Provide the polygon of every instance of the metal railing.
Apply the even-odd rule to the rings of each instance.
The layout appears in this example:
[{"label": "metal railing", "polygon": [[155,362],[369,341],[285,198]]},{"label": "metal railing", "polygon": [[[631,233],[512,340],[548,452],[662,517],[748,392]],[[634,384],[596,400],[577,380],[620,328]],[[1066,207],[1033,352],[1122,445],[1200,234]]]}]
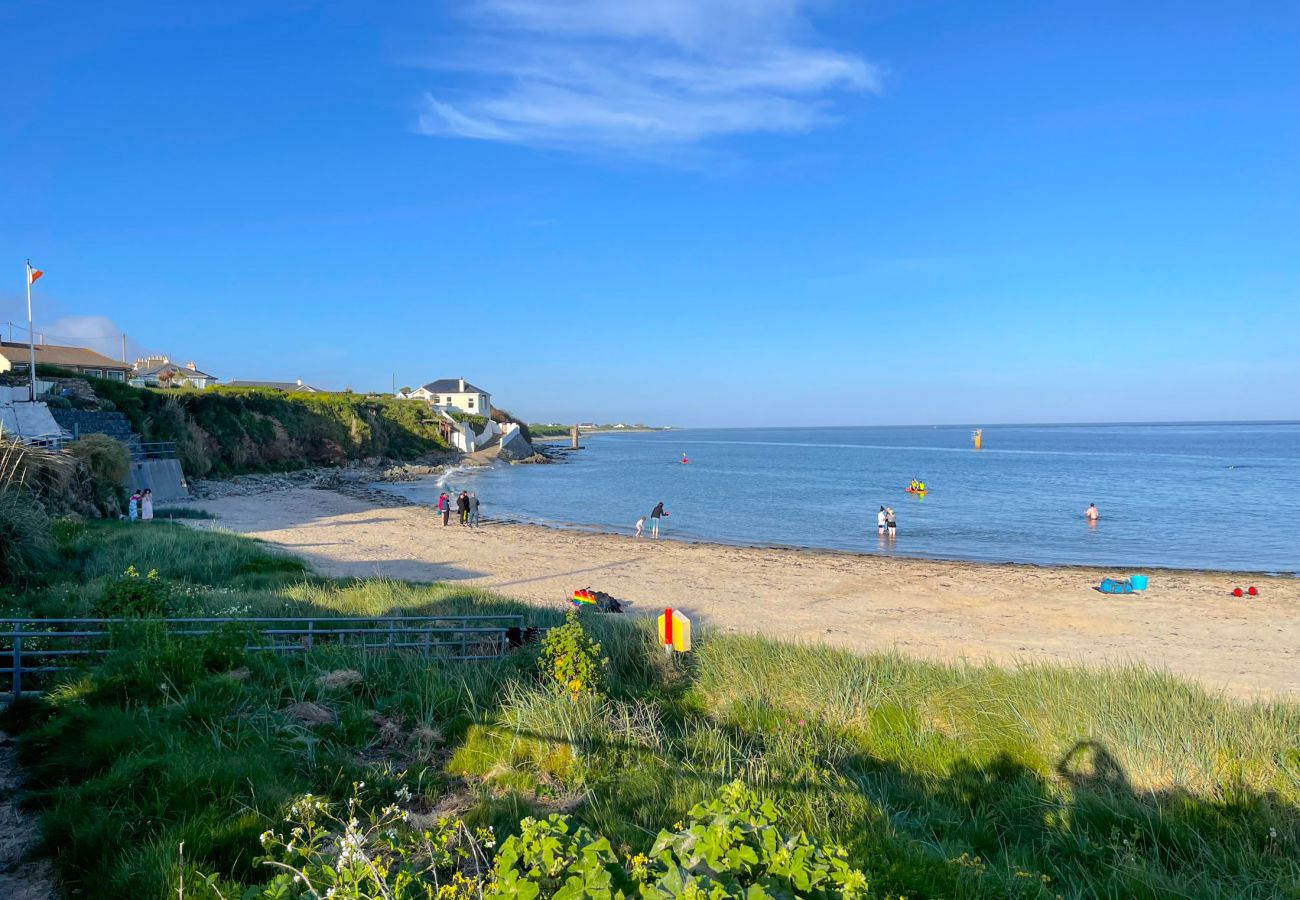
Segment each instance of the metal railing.
[{"label": "metal railing", "polygon": [[133,462],[160,459],[176,459],[176,442],[142,442],[137,444],[127,444]]},{"label": "metal railing", "polygon": [[417,651],[425,656],[457,660],[481,660],[502,656],[509,648],[509,630],[524,627],[521,614],[458,616],[174,618],[162,619],[90,618],[35,619],[31,618],[0,618],[0,687],[7,681],[9,697],[41,692],[41,688],[30,686],[51,674],[82,668],[119,646],[120,629],[145,623],[163,624],[171,635],[181,637],[203,637],[235,625],[251,630],[244,649],[251,651],[304,652],[327,646],[366,651]]}]

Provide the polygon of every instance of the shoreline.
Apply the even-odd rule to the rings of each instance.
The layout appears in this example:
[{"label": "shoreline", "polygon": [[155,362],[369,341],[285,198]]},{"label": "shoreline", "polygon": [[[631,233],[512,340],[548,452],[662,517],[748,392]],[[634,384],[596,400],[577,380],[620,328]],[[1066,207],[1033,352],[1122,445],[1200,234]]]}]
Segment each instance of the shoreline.
[{"label": "shoreline", "polygon": [[[490,467],[507,463],[476,459],[471,455],[461,455],[456,458],[427,464],[390,461],[358,462],[346,467],[318,467],[278,473],[253,473],[225,479],[197,480],[191,485],[192,500],[166,506],[185,506],[231,496],[248,496],[302,487],[338,492],[380,506],[397,508],[410,507],[433,510],[433,504],[408,498],[391,488],[398,485],[447,474],[457,469]],[[1231,578],[1293,580],[1300,584],[1300,572],[1167,566],[1163,565],[1039,562],[925,555],[905,552],[881,552],[785,543],[730,541],[720,538],[672,535],[659,540],[685,545],[763,551],[782,551],[864,559],[943,563],[965,565],[1093,572],[1108,571],[1112,576],[1138,573],[1187,574]],[[505,515],[483,519],[495,523],[567,533],[634,539],[630,530],[621,531],[594,524],[549,522]],[[551,459],[551,463],[563,463],[565,453]]]},{"label": "shoreline", "polygon": [[[480,529],[444,528],[428,508],[388,495],[389,502],[373,497],[378,489],[358,484],[335,489],[298,487],[226,496],[193,503],[218,517],[187,522],[190,527],[229,530],[253,536],[302,557],[323,575],[464,584],[549,608],[565,607],[572,590],[589,586],[625,600],[632,615],[656,615],[665,605],[685,610],[703,633],[755,633],[776,639],[822,644],[858,652],[894,652],[944,663],[985,660],[1001,664],[1040,662],[1089,667],[1137,664],[1168,671],[1239,698],[1300,697],[1300,579],[1208,571],[1152,570],[1151,587],[1143,594],[1105,595],[1094,590],[1098,580],[1111,572],[1093,567],[937,560],[799,548],[763,548],[663,540],[489,520]],[[1259,585],[1259,598],[1231,598],[1232,586]]]},{"label": "shoreline", "polygon": [[[861,558],[975,565],[1024,567],[1057,570],[1099,571],[1104,569],[1122,574],[1173,573],[1199,574],[1243,578],[1300,580],[1300,571],[1274,571],[1133,564],[1106,565],[1098,563],[1045,563],[1016,560],[1002,560],[916,554],[904,552],[879,553],[870,551],[785,543],[729,541],[724,539],[692,536],[666,536],[658,540],[697,546],[710,546],[722,548],[784,551]],[[491,522],[565,532],[635,539],[631,530],[620,531],[594,524],[538,521],[506,515],[492,518]],[[432,510],[434,505],[405,497],[384,486],[395,482],[376,481],[368,485],[369,491],[346,492],[385,506],[391,497],[392,506],[409,506]]]}]

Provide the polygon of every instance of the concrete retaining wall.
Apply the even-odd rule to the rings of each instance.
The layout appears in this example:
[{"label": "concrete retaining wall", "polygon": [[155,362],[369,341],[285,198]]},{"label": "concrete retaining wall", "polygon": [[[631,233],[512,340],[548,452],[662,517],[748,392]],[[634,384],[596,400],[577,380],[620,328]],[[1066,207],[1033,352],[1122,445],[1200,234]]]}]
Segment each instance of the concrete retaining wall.
[{"label": "concrete retaining wall", "polygon": [[151,489],[156,504],[188,499],[189,495],[187,483],[178,460],[171,459],[147,460],[132,462],[128,478],[128,489],[133,490]]}]

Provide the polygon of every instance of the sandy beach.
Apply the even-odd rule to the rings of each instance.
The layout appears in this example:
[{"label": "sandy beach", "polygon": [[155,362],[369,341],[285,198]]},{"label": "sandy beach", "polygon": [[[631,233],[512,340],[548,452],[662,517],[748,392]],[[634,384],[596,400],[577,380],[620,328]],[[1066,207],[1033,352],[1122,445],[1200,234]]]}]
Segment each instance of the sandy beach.
[{"label": "sandy beach", "polygon": [[[1109,597],[1093,590],[1100,578],[1117,573],[1092,569],[919,560],[789,549],[748,548],[644,539],[490,522],[478,530],[442,526],[432,511],[421,507],[383,506],[330,490],[296,488],[195,502],[218,518],[189,524],[248,534],[294,552],[326,575],[462,582],[540,605],[559,606],[574,588],[590,586],[629,601],[633,614],[651,615],[670,605],[686,610],[700,629],[758,633],[787,640],[820,642],[860,651],[891,650],[935,660],[1040,660],[1096,666],[1111,663],[1136,663],[1167,670],[1238,697],[1300,697],[1300,578],[1206,572],[1154,571],[1145,594]],[[1232,587],[1257,585],[1259,598],[1233,599]]]}]

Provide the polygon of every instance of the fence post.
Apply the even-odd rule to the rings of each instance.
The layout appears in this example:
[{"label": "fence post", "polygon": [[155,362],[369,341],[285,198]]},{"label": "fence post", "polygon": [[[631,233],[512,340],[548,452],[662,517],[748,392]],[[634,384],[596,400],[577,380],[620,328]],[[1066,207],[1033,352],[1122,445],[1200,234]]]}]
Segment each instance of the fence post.
[{"label": "fence post", "polygon": [[307,631],[308,633],[305,640],[307,649],[310,651],[313,647],[314,620],[309,619],[307,623]]},{"label": "fence post", "polygon": [[13,701],[19,700],[21,696],[21,676],[22,662],[21,639],[22,622],[14,622],[12,676],[11,685]]}]

